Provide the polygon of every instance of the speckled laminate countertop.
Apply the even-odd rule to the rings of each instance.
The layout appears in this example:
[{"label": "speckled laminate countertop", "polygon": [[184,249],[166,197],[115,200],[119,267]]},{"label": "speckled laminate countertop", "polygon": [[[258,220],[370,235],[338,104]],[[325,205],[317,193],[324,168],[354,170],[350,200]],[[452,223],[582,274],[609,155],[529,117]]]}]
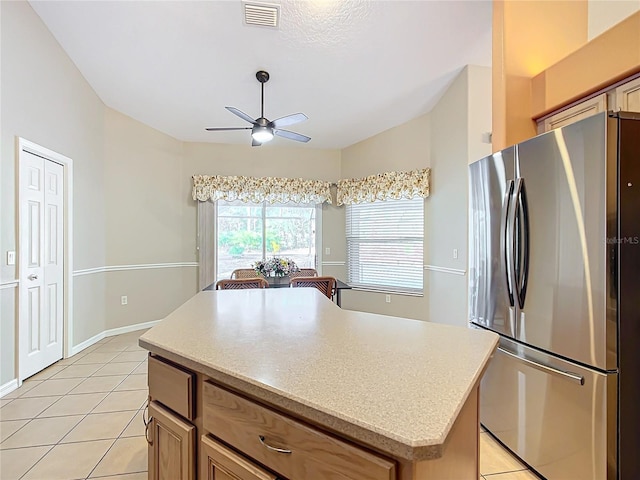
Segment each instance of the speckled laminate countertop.
[{"label": "speckled laminate countertop", "polygon": [[447,435],[472,389],[478,382],[497,344],[498,336],[489,332],[340,309],[314,288],[210,291],[199,293],[142,336],[138,344],[150,351],[331,430],[403,458],[416,460],[440,457]]}]

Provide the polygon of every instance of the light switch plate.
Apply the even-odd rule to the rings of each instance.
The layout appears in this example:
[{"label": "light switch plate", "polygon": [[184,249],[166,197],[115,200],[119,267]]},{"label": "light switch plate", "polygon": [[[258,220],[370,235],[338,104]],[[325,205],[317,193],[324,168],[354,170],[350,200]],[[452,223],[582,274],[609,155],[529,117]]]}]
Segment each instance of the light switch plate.
[{"label": "light switch plate", "polygon": [[15,265],[16,258],[15,253],[15,251],[7,251],[7,265]]},{"label": "light switch plate", "polygon": [[326,247],[325,250],[325,255],[330,255],[331,249],[330,251],[330,247]]}]

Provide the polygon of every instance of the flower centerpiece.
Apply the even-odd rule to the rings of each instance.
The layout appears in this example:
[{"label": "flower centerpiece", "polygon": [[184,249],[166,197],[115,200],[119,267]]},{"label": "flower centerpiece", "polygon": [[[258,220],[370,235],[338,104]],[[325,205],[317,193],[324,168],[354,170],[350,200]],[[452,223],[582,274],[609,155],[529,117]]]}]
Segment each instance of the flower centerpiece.
[{"label": "flower centerpiece", "polygon": [[280,277],[287,276],[291,273],[299,271],[299,268],[292,259],[280,257],[273,257],[270,259],[256,261],[253,266],[255,270],[260,276],[269,277],[269,276]]}]

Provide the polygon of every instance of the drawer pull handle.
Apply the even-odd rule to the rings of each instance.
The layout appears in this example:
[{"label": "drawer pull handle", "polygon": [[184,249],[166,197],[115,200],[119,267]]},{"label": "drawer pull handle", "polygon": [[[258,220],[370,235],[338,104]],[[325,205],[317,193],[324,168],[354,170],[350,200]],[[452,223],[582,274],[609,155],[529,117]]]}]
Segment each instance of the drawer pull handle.
[{"label": "drawer pull handle", "polygon": [[271,446],[265,442],[265,437],[261,435],[258,436],[258,437],[261,444],[267,448],[268,449],[274,451],[278,453],[287,454],[292,454],[292,450],[284,449],[276,447]]},{"label": "drawer pull handle", "polygon": [[149,439],[148,430],[149,432],[149,427],[152,421],[153,421],[153,417],[151,416],[148,417],[148,420],[145,418],[148,413],[149,404],[148,401],[142,414],[142,418],[145,428],[145,438],[149,445],[153,445],[153,441]]},{"label": "drawer pull handle", "polygon": [[148,421],[145,425],[145,438],[149,445],[153,445],[153,440],[150,439],[148,433],[150,424],[152,423],[154,419],[153,416],[151,416]]}]

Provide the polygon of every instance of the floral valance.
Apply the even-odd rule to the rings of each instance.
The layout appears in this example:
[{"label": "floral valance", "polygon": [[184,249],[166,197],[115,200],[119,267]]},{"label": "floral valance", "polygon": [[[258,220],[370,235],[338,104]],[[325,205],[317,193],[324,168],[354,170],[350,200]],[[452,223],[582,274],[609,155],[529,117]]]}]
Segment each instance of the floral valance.
[{"label": "floral valance", "polygon": [[331,204],[330,182],[297,178],[262,177],[262,178],[242,176],[194,175],[193,180],[193,199],[202,201],[223,199],[229,201],[240,200],[246,202],[259,203],[265,201],[272,203],[285,203],[290,202],[312,204],[327,202]]},{"label": "floral valance", "polygon": [[425,198],[429,196],[430,182],[430,167],[406,172],[389,172],[373,175],[359,179],[348,179],[340,180],[337,184],[337,205],[362,203],[380,200],[421,197]]}]

